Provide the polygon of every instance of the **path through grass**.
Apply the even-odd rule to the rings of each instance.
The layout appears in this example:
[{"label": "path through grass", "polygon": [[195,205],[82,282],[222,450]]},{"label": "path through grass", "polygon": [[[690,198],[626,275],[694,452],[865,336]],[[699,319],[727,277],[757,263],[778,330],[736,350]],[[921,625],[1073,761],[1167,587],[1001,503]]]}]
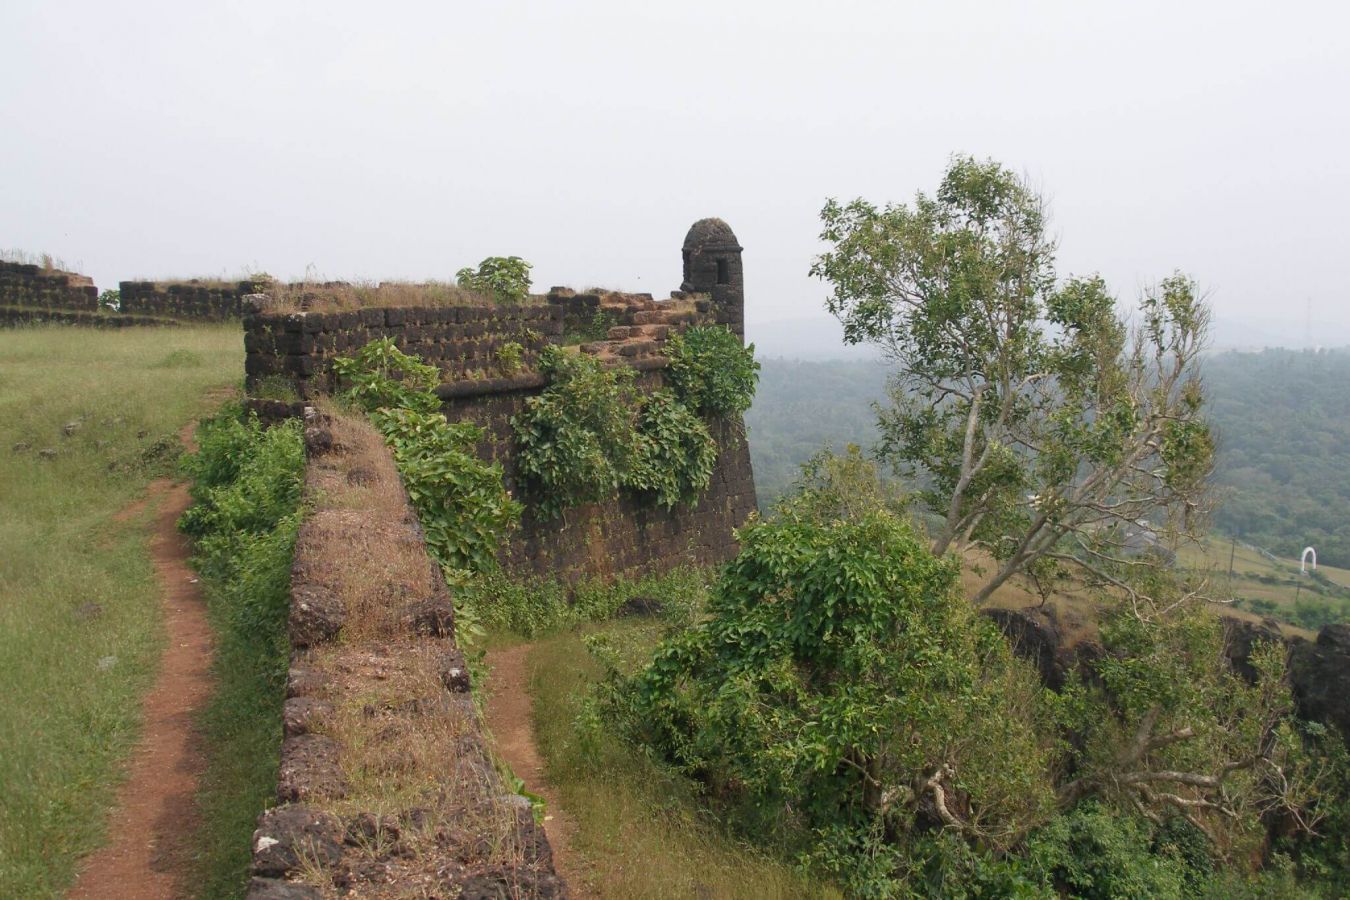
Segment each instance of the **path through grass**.
[{"label": "path through grass", "polygon": [[152,680],[162,642],[156,584],[148,556],[145,511],[119,522],[114,517],[156,476],[172,471],[179,430],[208,407],[208,395],[239,384],[243,339],[237,324],[169,329],[92,330],[53,326],[0,331],[0,636],[0,681],[6,697],[0,705],[0,896],[57,897],[72,880],[78,859],[100,843],[122,762],[137,737],[140,697]]}]

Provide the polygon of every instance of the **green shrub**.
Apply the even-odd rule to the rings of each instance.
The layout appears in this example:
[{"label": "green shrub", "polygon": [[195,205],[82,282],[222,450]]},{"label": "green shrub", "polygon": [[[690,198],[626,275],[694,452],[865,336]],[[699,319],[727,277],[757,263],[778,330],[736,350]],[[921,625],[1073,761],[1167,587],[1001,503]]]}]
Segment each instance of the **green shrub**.
[{"label": "green shrub", "polygon": [[346,397],[368,411],[393,452],[395,461],[426,536],[429,550],[442,566],[481,572],[495,568],[497,547],[519,520],[521,508],[504,488],[502,466],[485,462],[476,455],[476,446],[484,437],[483,429],[466,422],[451,424],[439,410],[439,400],[432,390],[439,381],[438,369],[398,350],[388,338],[369,343],[352,358],[336,358],[333,368],[349,386]]},{"label": "green shrub", "polygon": [[203,823],[191,837],[197,893],[204,897],[237,896],[245,883],[250,860],[249,837],[259,812],[274,798],[288,652],[287,625],[291,563],[301,515],[299,510],[304,461],[298,421],[263,429],[255,418],[241,419],[239,407],[232,404],[197,428],[198,451],[183,458],[182,468],[191,478],[194,503],[180,519],[180,526],[195,538],[193,563],[202,576],[215,638],[214,691],[200,722],[209,760],[196,801]]},{"label": "green shrub", "polygon": [[483,462],[474,451],[484,435],[483,429],[469,423],[450,424],[442,413],[419,412],[413,409],[380,409],[371,418],[392,449],[401,477],[423,528],[429,550],[441,565],[483,572],[496,568],[496,549],[519,520],[521,508],[504,489],[502,466]]},{"label": "green shrub", "polygon": [[881,509],[869,509],[852,518],[823,521],[786,515],[768,522],[752,522],[738,532],[742,552],[724,570],[711,595],[706,622],[663,643],[648,666],[631,679],[616,674],[606,702],[619,725],[656,754],[719,791],[818,828],[842,828],[861,836],[876,828],[907,832],[926,811],[932,785],[940,782],[948,796],[960,795],[967,830],[992,847],[1005,846],[1050,812],[1049,758],[1033,727],[1043,692],[1031,672],[1014,660],[1000,634],[959,595],[953,562],[933,557],[909,523]]},{"label": "green shrub", "polygon": [[440,382],[440,373],[437,368],[399,350],[391,338],[381,338],[367,344],[353,357],[339,357],[333,360],[332,369],[348,400],[368,412],[381,408],[401,408],[430,413],[436,412],[441,404],[433,391]]},{"label": "green shrub", "polygon": [[522,302],[528,295],[531,280],[529,274],[531,264],[516,256],[506,257],[490,257],[483,260],[476,270],[467,267],[460,270],[455,277],[460,287],[494,298],[499,302]]},{"label": "green shrub", "polygon": [[1151,828],[1142,820],[1117,814],[1093,802],[1088,802],[1054,820],[1028,840],[1027,855],[1033,866],[1044,874],[1045,878],[1071,896],[1095,900],[1124,900],[1128,898],[1181,898],[1187,896],[1184,864],[1174,856],[1153,854]]},{"label": "green shrub", "polygon": [[631,470],[624,476],[624,484],[631,489],[652,494],[661,505],[671,508],[682,502],[693,503],[709,485],[719,450],[704,423],[668,391],[658,391],[645,399],[636,420],[637,453]]},{"label": "green shrub", "polygon": [[218,416],[202,422],[196,435],[200,450],[183,458],[181,466],[193,483],[190,490],[194,502],[179,521],[183,531],[199,539],[231,539],[242,534],[267,532],[295,510],[300,498],[303,466],[303,450],[298,423],[290,423],[265,430],[254,415],[242,419],[238,405],[230,405]]},{"label": "green shrub", "polygon": [[754,360],[754,344],[742,345],[741,339],[727,328],[720,326],[697,326],[675,335],[666,343],[665,352],[670,358],[668,377],[676,396],[698,414],[705,417],[739,416],[749,408],[753,399],[760,364]]},{"label": "green shrub", "polygon": [[539,368],[552,381],[541,395],[527,399],[525,409],[513,419],[519,473],[544,517],[555,517],[568,507],[611,498],[623,484],[635,461],[637,444],[632,383],[636,372],[625,366],[606,369],[596,358],[547,346],[540,355]]}]

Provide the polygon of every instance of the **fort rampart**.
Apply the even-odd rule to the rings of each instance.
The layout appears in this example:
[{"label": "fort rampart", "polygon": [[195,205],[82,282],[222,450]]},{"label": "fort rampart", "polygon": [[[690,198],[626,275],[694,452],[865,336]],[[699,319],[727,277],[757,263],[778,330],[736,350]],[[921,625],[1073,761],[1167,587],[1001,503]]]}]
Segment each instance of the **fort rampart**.
[{"label": "fort rampart", "polygon": [[[332,359],[353,353],[372,340],[390,337],[400,348],[440,368],[445,379],[438,391],[448,418],[478,423],[486,432],[478,453],[503,465],[508,488],[520,496],[511,420],[547,383],[532,367],[542,346],[562,343],[572,330],[598,321],[608,326],[602,339],[582,341],[579,349],[610,365],[636,368],[638,388],[649,392],[663,387],[668,360],[662,349],[672,334],[695,324],[721,324],[743,335],[744,291],[740,247],[727,224],[712,218],[693,225],[683,247],[684,281],[669,299],[657,301],[647,294],[581,293],[558,289],[523,305],[366,308],[348,311],[284,313],[250,312],[244,316],[247,383],[253,395],[279,383],[306,400],[333,390]],[[566,510],[559,518],[545,519],[528,508],[520,528],[501,552],[503,565],[516,573],[548,575],[569,580],[634,572],[662,572],[681,565],[724,562],[737,551],[733,532],[757,506],[744,426],[739,419],[713,423],[719,454],[709,489],[692,505],[668,509],[627,496]],[[498,352],[506,342],[516,342],[523,349],[521,369],[508,373],[499,368]]]}]

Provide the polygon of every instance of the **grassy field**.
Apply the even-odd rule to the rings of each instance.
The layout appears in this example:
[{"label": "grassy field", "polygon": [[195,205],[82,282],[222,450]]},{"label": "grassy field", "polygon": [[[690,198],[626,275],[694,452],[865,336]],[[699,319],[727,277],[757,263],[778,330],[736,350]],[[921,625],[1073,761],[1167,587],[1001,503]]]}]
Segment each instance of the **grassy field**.
[{"label": "grassy field", "polygon": [[749,898],[835,897],[840,895],[825,886],[804,881],[793,868],[741,842],[717,823],[684,781],[663,774],[632,748],[605,734],[583,743],[575,724],[588,688],[601,673],[583,645],[584,635],[605,631],[631,646],[650,646],[658,640],[664,627],[658,622],[631,619],[613,621],[543,640],[532,649],[529,660],[536,740],[563,806],[578,824],[572,851],[579,853],[587,871],[590,893],[599,897],[630,898],[698,897]]},{"label": "grassy field", "polygon": [[[1214,536],[1200,546],[1184,549],[1179,555],[1179,564],[1194,571],[1209,573],[1212,594],[1217,598],[1236,601],[1236,608],[1247,612],[1268,614],[1309,627],[1317,627],[1319,616],[1333,620],[1350,613],[1350,570],[1323,565],[1318,567],[1315,574],[1301,574],[1299,560],[1278,558],[1272,559],[1245,545]],[[1230,555],[1232,560],[1232,577],[1229,576]]]},{"label": "grassy field", "polygon": [[78,858],[100,844],[122,761],[136,739],[140,696],[153,679],[162,637],[157,611],[157,592],[143,528],[148,512],[120,522],[113,518],[156,476],[173,470],[179,430],[241,379],[242,335],[237,325],[167,329],[87,330],[55,326],[0,331],[0,644],[0,681],[6,696],[0,707],[0,896],[59,896],[73,876]]}]

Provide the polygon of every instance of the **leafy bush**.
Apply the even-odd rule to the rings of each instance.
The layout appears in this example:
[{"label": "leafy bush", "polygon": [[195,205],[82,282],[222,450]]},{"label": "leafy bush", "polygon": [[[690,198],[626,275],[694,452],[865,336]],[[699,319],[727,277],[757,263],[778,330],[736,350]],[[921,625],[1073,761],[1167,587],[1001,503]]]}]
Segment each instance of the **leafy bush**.
[{"label": "leafy bush", "polygon": [[442,413],[419,412],[413,409],[380,409],[371,418],[392,449],[402,479],[424,531],[429,550],[441,565],[484,572],[495,568],[498,544],[519,520],[521,508],[504,489],[500,464],[487,464],[476,456],[475,447],[485,434],[481,428],[469,423],[450,424]]},{"label": "leafy bush", "polygon": [[532,494],[543,517],[555,517],[570,506],[605,500],[616,493],[635,462],[637,444],[632,386],[635,371],[625,366],[606,369],[595,358],[549,346],[542,351],[538,369],[552,381],[541,395],[527,399],[525,409],[513,419],[520,476]]},{"label": "leafy bush", "polygon": [[297,422],[264,430],[255,415],[243,420],[238,405],[229,405],[219,416],[203,421],[196,432],[200,450],[183,458],[182,467],[193,483],[190,490],[194,503],[179,520],[183,531],[199,539],[231,539],[242,534],[259,534],[269,531],[296,509],[300,495],[304,455]]},{"label": "leafy bush", "polygon": [[1152,830],[1141,820],[1113,813],[1097,804],[1089,802],[1054,820],[1028,840],[1027,854],[1034,868],[1040,871],[1048,884],[1054,884],[1071,896],[1099,900],[1141,897],[1179,899],[1187,896],[1185,867],[1180,858],[1168,854],[1156,855],[1151,852]]},{"label": "leafy bush", "polygon": [[287,625],[291,563],[301,516],[299,509],[304,460],[299,424],[295,421],[263,430],[256,418],[242,419],[238,405],[230,405],[213,418],[202,421],[197,430],[198,451],[183,458],[181,466],[191,479],[194,503],[180,519],[180,527],[195,537],[193,564],[201,574],[215,637],[214,682],[212,696],[200,722],[208,757],[203,786],[196,799],[204,824],[190,840],[200,896],[235,896],[246,879],[250,859],[248,840],[258,814],[274,799],[281,734],[281,711],[289,653]]},{"label": "leafy bush", "polygon": [[439,410],[439,400],[432,391],[439,381],[438,369],[398,350],[387,337],[367,344],[355,357],[335,359],[334,369],[349,387],[346,397],[369,412],[393,452],[396,463],[425,533],[429,551],[444,566],[483,572],[496,567],[496,551],[501,541],[518,521],[522,510],[504,488],[502,466],[481,461],[474,448],[485,437],[482,429],[470,423],[451,424]]},{"label": "leafy bush", "polygon": [[704,423],[668,391],[659,391],[646,398],[638,415],[636,426],[637,452],[632,469],[624,476],[624,484],[631,489],[654,494],[658,502],[669,509],[682,502],[693,503],[709,485],[717,457],[717,446]]},{"label": "leafy bush", "polygon": [[386,337],[368,343],[352,357],[339,357],[333,360],[332,369],[350,402],[368,411],[383,408],[400,408],[432,413],[439,409],[440,403],[433,390],[440,382],[440,374],[437,368],[399,350],[392,339]]},{"label": "leafy bush", "polygon": [[528,295],[531,280],[529,274],[531,264],[516,256],[506,257],[490,257],[483,260],[476,270],[467,267],[460,270],[455,276],[459,286],[494,298],[499,302],[522,302]]},{"label": "leafy bush", "polygon": [[629,733],[678,768],[765,810],[789,811],[812,828],[837,828],[861,837],[878,828],[909,832],[921,821],[942,825],[950,815],[991,847],[1005,846],[1050,812],[1049,758],[1033,727],[1042,692],[1031,672],[1013,660],[1000,634],[959,595],[954,564],[931,556],[910,524],[882,509],[869,509],[852,518],[824,521],[785,514],[769,522],[753,521],[738,532],[742,552],[725,568],[712,593],[706,622],[663,643],[648,666],[631,679],[615,674],[608,702],[612,713]]},{"label": "leafy bush", "polygon": [[99,293],[97,300],[98,308],[114,311],[120,310],[121,305],[120,290],[116,289],[107,289]]},{"label": "leafy bush", "polygon": [[720,326],[697,326],[675,335],[667,342],[665,350],[670,359],[668,377],[676,396],[698,414],[705,417],[734,416],[745,412],[752,403],[760,364],[754,360],[754,344],[742,346],[741,339],[727,328]]}]

